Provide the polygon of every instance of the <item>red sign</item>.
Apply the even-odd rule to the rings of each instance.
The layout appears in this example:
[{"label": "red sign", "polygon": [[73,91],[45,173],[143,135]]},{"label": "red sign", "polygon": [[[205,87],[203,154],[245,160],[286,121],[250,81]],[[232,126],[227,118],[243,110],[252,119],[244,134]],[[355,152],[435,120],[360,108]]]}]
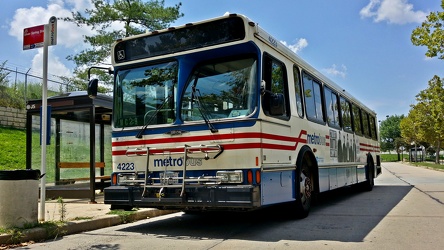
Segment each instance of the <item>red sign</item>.
[{"label": "red sign", "polygon": [[36,26],[24,29],[23,46],[23,50],[25,50],[43,47],[44,45],[44,29],[45,25],[38,25],[40,26]]}]

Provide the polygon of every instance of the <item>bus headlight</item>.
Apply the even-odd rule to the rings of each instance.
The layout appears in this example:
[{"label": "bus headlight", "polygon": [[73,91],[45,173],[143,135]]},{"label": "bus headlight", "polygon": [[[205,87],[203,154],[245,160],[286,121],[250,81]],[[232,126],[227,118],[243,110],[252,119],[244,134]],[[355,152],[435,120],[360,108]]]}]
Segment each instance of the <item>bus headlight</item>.
[{"label": "bus headlight", "polygon": [[224,183],[243,183],[243,172],[240,170],[237,170],[233,171],[218,171],[216,174],[217,177],[221,178],[221,182]]},{"label": "bus headlight", "polygon": [[118,174],[118,183],[132,183],[137,179],[137,175],[134,173],[130,173],[128,174]]}]

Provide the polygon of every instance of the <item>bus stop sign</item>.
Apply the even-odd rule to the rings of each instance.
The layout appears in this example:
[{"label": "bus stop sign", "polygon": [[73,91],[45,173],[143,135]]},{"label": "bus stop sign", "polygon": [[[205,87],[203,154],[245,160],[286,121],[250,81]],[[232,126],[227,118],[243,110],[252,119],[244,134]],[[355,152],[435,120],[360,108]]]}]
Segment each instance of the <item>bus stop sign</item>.
[{"label": "bus stop sign", "polygon": [[55,45],[57,44],[57,20],[55,17],[51,17],[48,24],[25,28],[23,34],[23,50],[27,50],[37,48],[43,47],[45,42],[45,26],[47,27],[46,32],[48,32],[47,43],[48,46]]},{"label": "bus stop sign", "polygon": [[23,46],[23,50],[25,50],[43,47],[44,45],[44,26],[46,25],[41,25],[37,26],[31,27],[24,29]]}]

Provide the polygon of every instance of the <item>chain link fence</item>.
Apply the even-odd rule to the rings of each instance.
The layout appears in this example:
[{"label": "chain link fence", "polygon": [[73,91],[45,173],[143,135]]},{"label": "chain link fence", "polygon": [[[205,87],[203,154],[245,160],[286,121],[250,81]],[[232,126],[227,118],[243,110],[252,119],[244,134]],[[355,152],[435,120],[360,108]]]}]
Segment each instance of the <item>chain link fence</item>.
[{"label": "chain link fence", "polygon": [[[10,88],[18,89],[19,86],[24,85],[23,91],[24,91],[23,95],[25,98],[24,102],[26,103],[28,97],[29,87],[32,85],[36,85],[41,86],[43,81],[42,74],[37,73],[29,69],[24,69],[14,68],[7,65],[0,68],[3,73],[9,74],[6,79],[8,84]],[[48,74],[47,84],[48,90],[48,96],[55,95],[78,90],[75,86],[70,85],[62,76],[59,76]]]},{"label": "chain link fence", "polygon": [[[23,108],[29,99],[41,99],[41,89],[43,81],[42,72],[38,73],[30,69],[21,68],[12,66],[5,63],[3,64],[0,63],[0,71],[3,75],[7,75],[3,82],[2,81],[3,86],[13,89],[17,93],[16,98],[18,94],[21,97],[20,102],[23,102]],[[77,87],[70,83],[68,77],[59,76],[48,73],[48,78],[47,82],[48,90],[48,97],[55,96],[68,92],[76,91],[80,90]],[[4,98],[3,94],[1,98]]]}]

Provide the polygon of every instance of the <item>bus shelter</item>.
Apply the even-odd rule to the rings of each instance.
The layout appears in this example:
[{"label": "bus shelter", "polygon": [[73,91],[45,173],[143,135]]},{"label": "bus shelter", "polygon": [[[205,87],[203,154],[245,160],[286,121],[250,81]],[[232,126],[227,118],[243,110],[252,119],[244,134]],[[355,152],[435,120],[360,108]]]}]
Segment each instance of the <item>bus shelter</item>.
[{"label": "bus shelter", "polygon": [[425,152],[425,148],[422,146],[418,146],[420,147],[414,147],[410,149],[409,154],[410,162],[423,162],[424,160]]},{"label": "bus shelter", "polygon": [[[91,202],[95,202],[96,190],[101,190],[110,184],[111,162],[111,130],[112,96],[100,95],[93,99],[89,98],[85,90],[48,98],[48,130],[46,164],[46,178],[46,198],[90,198]],[[26,169],[41,169],[41,138],[40,134],[42,100],[31,100],[27,102],[26,139]]]}]

